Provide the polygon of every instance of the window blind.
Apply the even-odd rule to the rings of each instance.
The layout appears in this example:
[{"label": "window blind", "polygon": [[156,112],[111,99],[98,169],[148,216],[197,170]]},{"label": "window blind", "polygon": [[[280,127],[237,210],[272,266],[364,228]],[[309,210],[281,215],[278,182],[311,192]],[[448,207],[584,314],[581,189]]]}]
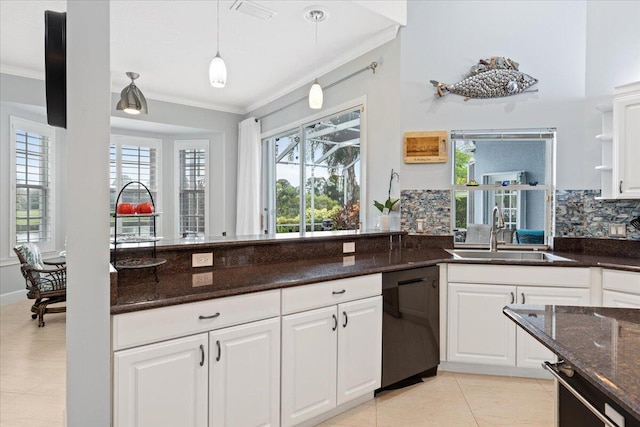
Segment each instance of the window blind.
[{"label": "window blind", "polygon": [[205,193],[206,153],[204,149],[185,149],[179,151],[180,178],[179,187],[179,232],[183,237],[196,236],[204,236],[205,232]]},{"label": "window blind", "polygon": [[33,242],[48,242],[52,240],[52,214],[51,199],[50,142],[49,137],[32,132],[21,130],[16,130],[16,141],[15,146],[16,160],[16,174],[15,178],[16,186],[16,243]]}]

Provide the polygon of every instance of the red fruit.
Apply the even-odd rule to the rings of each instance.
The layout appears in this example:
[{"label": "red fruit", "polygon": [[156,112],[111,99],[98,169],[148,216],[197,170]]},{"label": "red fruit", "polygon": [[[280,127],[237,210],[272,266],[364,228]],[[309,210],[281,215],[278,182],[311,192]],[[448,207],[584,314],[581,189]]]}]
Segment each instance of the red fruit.
[{"label": "red fruit", "polygon": [[133,204],[129,203],[120,203],[119,205],[118,203],[116,210],[118,214],[126,215],[135,213],[135,207]]},{"label": "red fruit", "polygon": [[150,214],[154,212],[154,207],[152,203],[148,202],[144,202],[139,204],[135,207],[135,212],[139,214]]}]

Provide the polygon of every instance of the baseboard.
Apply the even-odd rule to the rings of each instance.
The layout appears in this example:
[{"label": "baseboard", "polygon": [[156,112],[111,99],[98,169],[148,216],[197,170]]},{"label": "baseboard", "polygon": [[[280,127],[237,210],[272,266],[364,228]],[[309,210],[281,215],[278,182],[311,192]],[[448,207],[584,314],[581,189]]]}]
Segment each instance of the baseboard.
[{"label": "baseboard", "polygon": [[25,300],[26,298],[26,290],[18,290],[20,291],[9,292],[4,294],[0,294],[0,306],[6,305],[12,303]]},{"label": "baseboard", "polygon": [[296,427],[310,427],[315,426],[341,413],[358,406],[374,398],[374,393],[370,392],[365,395],[343,404],[325,413],[303,422],[297,425]]},{"label": "baseboard", "polygon": [[475,374],[517,377],[544,379],[552,379],[553,377],[543,369],[527,368],[522,368],[506,366],[487,365],[467,363],[457,362],[450,362],[446,361],[440,363],[439,367],[440,371]]}]

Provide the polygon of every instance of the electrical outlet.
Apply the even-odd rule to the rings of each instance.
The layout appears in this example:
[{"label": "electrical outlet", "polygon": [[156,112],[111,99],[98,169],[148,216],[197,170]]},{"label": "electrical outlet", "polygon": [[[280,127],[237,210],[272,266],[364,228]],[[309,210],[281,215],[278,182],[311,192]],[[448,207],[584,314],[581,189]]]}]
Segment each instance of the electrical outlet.
[{"label": "electrical outlet", "polygon": [[355,256],[353,255],[349,255],[351,256],[347,256],[343,257],[343,267],[346,267],[355,265]]},{"label": "electrical outlet", "polygon": [[355,246],[355,242],[344,242],[343,245],[343,254],[349,253],[353,253],[356,251]]},{"label": "electrical outlet", "polygon": [[198,273],[192,274],[192,286],[195,287],[204,286],[208,286],[213,284],[213,272],[205,272],[203,273]]},{"label": "electrical outlet", "polygon": [[626,226],[623,224],[609,224],[609,237],[619,237],[623,238],[627,236],[626,230]]},{"label": "electrical outlet", "polygon": [[213,252],[209,252],[207,253],[196,253],[192,254],[192,267],[204,267],[213,266]]}]

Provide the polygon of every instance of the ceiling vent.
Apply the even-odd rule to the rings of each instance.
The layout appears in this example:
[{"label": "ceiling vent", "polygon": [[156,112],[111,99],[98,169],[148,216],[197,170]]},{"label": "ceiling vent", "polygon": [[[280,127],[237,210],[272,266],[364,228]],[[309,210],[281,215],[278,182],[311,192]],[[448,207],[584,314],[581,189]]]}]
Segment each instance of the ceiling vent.
[{"label": "ceiling vent", "polygon": [[255,3],[250,1],[244,0],[236,0],[231,7],[231,10],[235,10],[246,14],[261,20],[269,20],[275,16],[278,13]]}]

